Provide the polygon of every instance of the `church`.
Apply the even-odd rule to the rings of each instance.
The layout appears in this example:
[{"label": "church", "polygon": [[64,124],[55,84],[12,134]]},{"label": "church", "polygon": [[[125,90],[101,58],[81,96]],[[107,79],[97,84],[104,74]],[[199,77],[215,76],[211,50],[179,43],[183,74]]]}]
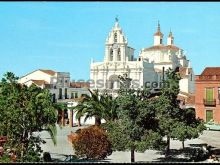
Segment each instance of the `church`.
[{"label": "church", "polygon": [[141,50],[137,58],[134,57],[134,53],[135,49],[128,45],[128,40],[124,34],[117,18],[116,17],[115,23],[112,29],[107,37],[105,44],[105,53],[103,62],[91,62],[90,69],[90,78],[94,83],[89,87],[93,90],[97,89],[100,91],[106,91],[112,94],[116,94],[118,89],[120,88],[118,78],[119,74],[121,76],[125,74],[132,79],[131,84],[132,87],[137,89],[138,88],[143,89],[144,87],[148,87],[159,88],[161,83],[165,76],[164,73],[168,68],[174,69],[179,68],[181,79],[179,83],[180,87],[180,97],[187,98],[194,95],[194,86],[195,76],[189,60],[187,60],[184,50],[178,47],[174,43],[174,37],[172,32],[170,31],[167,37],[167,42],[165,45],[163,41],[164,36],[161,30],[159,22],[156,31],[153,37],[153,46],[141,49]]}]

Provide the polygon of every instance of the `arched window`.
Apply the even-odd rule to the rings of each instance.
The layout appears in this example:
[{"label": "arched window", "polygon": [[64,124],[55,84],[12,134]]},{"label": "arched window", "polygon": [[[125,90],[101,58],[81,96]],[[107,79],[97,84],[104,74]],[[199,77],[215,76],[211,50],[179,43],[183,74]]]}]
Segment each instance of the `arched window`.
[{"label": "arched window", "polygon": [[113,61],[113,49],[110,49],[110,61]]},{"label": "arched window", "polygon": [[160,44],[162,44],[162,39],[160,39]]},{"label": "arched window", "polygon": [[118,49],[118,53],[117,51],[118,57],[118,61],[121,61],[121,52],[119,47]]},{"label": "arched window", "polygon": [[117,33],[114,33],[114,42],[117,42]]}]

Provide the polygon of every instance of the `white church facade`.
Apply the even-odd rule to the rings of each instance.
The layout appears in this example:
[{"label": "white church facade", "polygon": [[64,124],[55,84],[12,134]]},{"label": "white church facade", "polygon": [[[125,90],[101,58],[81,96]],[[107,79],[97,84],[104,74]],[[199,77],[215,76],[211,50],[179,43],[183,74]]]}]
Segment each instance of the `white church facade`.
[{"label": "white church facade", "polygon": [[179,83],[180,87],[180,95],[186,96],[187,95],[194,95],[194,79],[195,75],[189,61],[184,53],[183,49],[180,48],[174,45],[174,38],[172,32],[169,33],[166,44],[163,43],[163,34],[160,29],[160,24],[158,23],[157,31],[154,35],[154,42],[153,46],[141,49],[140,53],[137,58],[138,59],[134,58],[134,48],[128,46],[128,41],[123,32],[121,28],[117,19],[116,20],[115,24],[107,37],[105,44],[105,53],[103,62],[91,62],[90,71],[90,78],[93,82],[93,85],[89,85],[92,90],[99,89],[97,90],[101,91],[105,90],[113,93],[119,89],[119,85],[118,78],[119,75],[127,74],[128,77],[132,79],[131,85],[135,88],[143,88],[152,83],[157,82],[158,88],[164,77],[164,73],[168,68],[175,69],[178,67],[182,78]]}]

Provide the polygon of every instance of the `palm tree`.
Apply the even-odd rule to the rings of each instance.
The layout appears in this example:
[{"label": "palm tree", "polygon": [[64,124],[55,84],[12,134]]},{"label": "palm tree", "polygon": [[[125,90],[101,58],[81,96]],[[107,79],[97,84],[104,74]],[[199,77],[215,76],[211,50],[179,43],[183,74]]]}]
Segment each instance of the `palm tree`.
[{"label": "palm tree", "polygon": [[116,112],[117,108],[116,99],[106,93],[104,94],[99,94],[97,90],[93,92],[90,89],[89,91],[91,95],[92,96],[85,96],[81,102],[75,107],[77,114],[76,113],[76,118],[79,119],[83,116],[85,115],[85,117],[84,121],[85,121],[90,117],[95,117],[95,125],[100,125],[101,123],[101,119],[105,119],[106,121],[107,122],[111,120],[115,120],[117,118],[117,114]]},{"label": "palm tree", "polygon": [[[55,103],[54,106],[54,108],[58,110],[58,111],[61,110],[62,112],[61,125],[64,126],[65,125],[64,114],[64,110],[67,110],[67,104],[65,103]],[[60,125],[60,124],[59,123],[59,125]]]}]

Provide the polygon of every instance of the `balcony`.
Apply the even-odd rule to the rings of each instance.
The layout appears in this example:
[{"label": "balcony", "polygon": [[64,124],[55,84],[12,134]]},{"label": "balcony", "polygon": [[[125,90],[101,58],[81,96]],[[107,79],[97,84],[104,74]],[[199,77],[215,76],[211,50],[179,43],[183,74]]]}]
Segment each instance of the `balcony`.
[{"label": "balcony", "polygon": [[203,102],[205,106],[216,106],[216,99],[211,100],[203,99]]}]

